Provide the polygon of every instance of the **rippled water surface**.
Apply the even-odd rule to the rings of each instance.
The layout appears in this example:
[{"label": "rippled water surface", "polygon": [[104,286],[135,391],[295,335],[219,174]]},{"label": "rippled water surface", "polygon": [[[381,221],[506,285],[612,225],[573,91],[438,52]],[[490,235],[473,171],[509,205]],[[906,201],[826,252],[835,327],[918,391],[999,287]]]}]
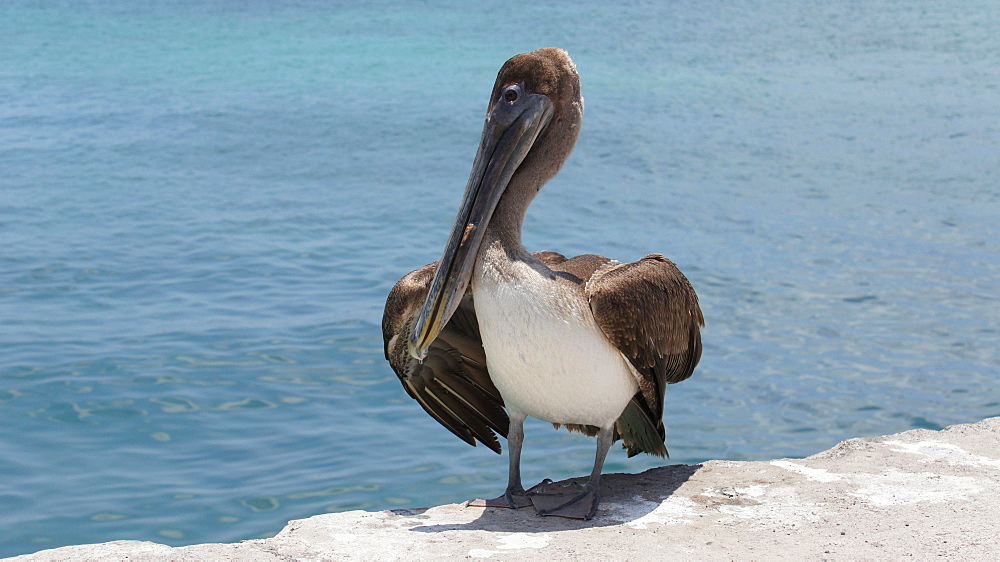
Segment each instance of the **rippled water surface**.
[{"label": "rippled water surface", "polygon": [[[506,480],[506,458],[458,442],[406,397],[382,356],[379,324],[384,297],[399,276],[439,257],[471,163],[494,73],[511,54],[551,44],[569,49],[581,71],[588,112],[576,153],[536,201],[525,224],[528,248],[600,253],[629,261],[655,250],[673,258],[696,286],[707,318],[704,360],[693,378],[667,391],[670,462],[807,456],[851,437],[942,426],[1000,415],[1000,186],[1000,13],[991,2],[636,2],[624,8],[594,1],[471,8],[457,4],[300,2],[287,4],[228,2],[14,2],[0,4],[0,481],[0,556],[68,544],[133,538],[178,544],[267,536],[290,520],[328,511],[422,506],[499,492]],[[527,426],[525,481],[587,473],[594,442],[535,424]],[[662,461],[613,452],[607,471],[641,471]]]}]

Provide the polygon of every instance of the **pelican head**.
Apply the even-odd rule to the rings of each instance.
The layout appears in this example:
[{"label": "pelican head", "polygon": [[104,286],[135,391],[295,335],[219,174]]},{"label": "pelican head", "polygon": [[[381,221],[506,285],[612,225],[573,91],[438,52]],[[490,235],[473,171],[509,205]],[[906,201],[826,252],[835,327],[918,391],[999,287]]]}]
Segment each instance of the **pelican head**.
[{"label": "pelican head", "polygon": [[449,320],[465,294],[487,231],[514,236],[519,244],[521,224],[528,205],[544,184],[557,173],[574,147],[582,120],[583,104],[578,73],[568,54],[561,49],[547,48],[511,57],[500,69],[490,99],[480,143],[458,214],[430,288],[408,340],[408,351],[414,358],[423,359],[429,347]]}]

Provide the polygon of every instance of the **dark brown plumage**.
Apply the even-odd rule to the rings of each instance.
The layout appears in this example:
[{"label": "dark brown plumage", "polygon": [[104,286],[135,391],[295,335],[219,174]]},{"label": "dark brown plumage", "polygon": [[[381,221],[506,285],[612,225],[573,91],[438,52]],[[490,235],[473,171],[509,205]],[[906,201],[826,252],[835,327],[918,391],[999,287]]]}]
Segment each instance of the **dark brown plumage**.
[{"label": "dark brown plumage", "polygon": [[477,319],[471,295],[466,296],[449,323],[433,343],[426,358],[421,362],[410,355],[406,343],[421,304],[426,296],[437,264],[433,263],[408,274],[395,285],[387,300],[382,324],[385,355],[409,395],[421,405],[427,413],[461,439],[474,446],[477,440],[499,454],[502,450],[495,434],[507,437],[509,418],[503,408],[502,398],[489,376]]}]

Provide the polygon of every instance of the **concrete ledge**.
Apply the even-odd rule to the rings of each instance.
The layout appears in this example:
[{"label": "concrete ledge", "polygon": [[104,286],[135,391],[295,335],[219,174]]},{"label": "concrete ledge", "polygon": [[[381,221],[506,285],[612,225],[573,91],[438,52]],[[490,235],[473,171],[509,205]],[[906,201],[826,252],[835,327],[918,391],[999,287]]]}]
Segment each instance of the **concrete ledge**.
[{"label": "concrete ledge", "polygon": [[230,544],[207,544],[173,548],[148,542],[126,541],[59,548],[14,558],[20,561],[86,560],[238,560],[242,561],[465,558],[566,560],[587,559],[803,559],[881,559],[949,557],[959,559],[998,559],[1000,549],[1000,418],[991,418],[978,423],[953,426],[939,432],[915,430],[884,437],[851,439],[811,458],[752,462],[711,461],[700,465],[673,465],[636,475],[608,474],[603,482],[604,498],[596,519],[589,522],[537,517],[532,510],[483,510],[454,504],[425,509],[326,514],[292,522],[274,538]]}]

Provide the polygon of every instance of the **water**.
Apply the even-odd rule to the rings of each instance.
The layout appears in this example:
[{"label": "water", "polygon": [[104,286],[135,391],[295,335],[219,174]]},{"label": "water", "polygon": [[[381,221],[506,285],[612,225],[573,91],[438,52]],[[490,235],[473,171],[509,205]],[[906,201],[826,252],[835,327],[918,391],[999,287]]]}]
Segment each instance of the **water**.
[{"label": "water", "polygon": [[[672,462],[811,455],[849,437],[942,426],[1000,415],[1000,235],[995,223],[1000,215],[1000,14],[990,2],[634,3],[624,7],[595,2],[469,8],[465,5],[198,2],[10,2],[0,11],[0,556],[69,544],[134,538],[179,545],[267,536],[292,519],[330,511],[424,506],[499,492],[506,480],[506,458],[460,443],[407,398],[382,357],[379,325],[384,296],[401,275],[439,257],[468,172],[495,71],[512,54],[551,44],[569,49],[580,69],[587,109],[581,141],[564,171],[540,194],[525,223],[527,247],[635,259],[653,250],[672,256],[698,289],[707,318],[704,359],[693,379],[669,389],[667,415]],[[594,442],[534,424],[527,426],[525,480],[586,474]],[[614,451],[607,471],[640,471],[661,461]]]}]

